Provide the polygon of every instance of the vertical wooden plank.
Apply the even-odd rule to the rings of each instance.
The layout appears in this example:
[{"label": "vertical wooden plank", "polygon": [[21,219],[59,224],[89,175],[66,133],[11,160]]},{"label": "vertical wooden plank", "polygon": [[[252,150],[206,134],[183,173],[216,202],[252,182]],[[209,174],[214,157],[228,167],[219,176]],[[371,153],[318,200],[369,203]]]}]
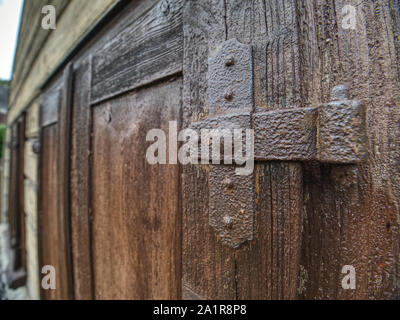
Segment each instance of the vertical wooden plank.
[{"label": "vertical wooden plank", "polygon": [[72,267],[72,259],[70,235],[70,157],[71,135],[71,126],[73,83],[73,66],[70,62],[64,70],[63,81],[61,91],[61,101],[58,122],[59,132],[58,140],[57,177],[58,203],[58,214],[60,219],[58,221],[58,229],[60,233],[60,247],[65,249],[65,254],[60,254],[60,268],[59,272],[63,275],[59,286],[64,292],[63,298],[72,299],[74,295],[73,290]]},{"label": "vertical wooden plank", "polygon": [[[295,299],[297,295],[297,279],[300,254],[300,245],[299,236],[302,211],[302,166],[298,163],[271,162],[256,165],[255,175],[256,183],[255,239],[235,252],[237,295],[238,299]],[[254,64],[254,111],[258,112],[301,107],[300,87],[302,82],[299,76],[300,62],[298,54],[298,31],[295,1],[271,0],[273,1],[227,1],[226,15],[228,38],[234,37],[242,42],[251,44],[253,48]]]},{"label": "vertical wooden plank", "polygon": [[74,92],[72,118],[71,165],[71,231],[75,297],[77,299],[93,299],[93,294],[92,263],[91,258],[92,254],[91,249],[91,234],[90,181],[90,170],[89,166],[91,150],[90,142],[91,128],[90,92],[91,78],[91,57],[79,64],[75,72]]},{"label": "vertical wooden plank", "polygon": [[[208,190],[207,167],[185,167],[183,176],[184,240],[183,262],[184,266],[184,285],[193,292],[204,298],[259,299],[292,299],[297,297],[297,278],[299,262],[299,238],[302,204],[302,166],[297,163],[256,164],[255,172],[256,186],[255,238],[237,249],[232,249],[221,245],[208,225]],[[294,1],[249,1],[213,1],[202,2],[188,1],[184,18],[185,40],[184,75],[184,95],[185,121],[202,120],[208,109],[206,76],[208,54],[214,50],[216,45],[230,38],[236,38],[241,42],[252,45],[254,61],[254,91],[255,111],[262,111],[286,108],[300,107],[300,63],[298,53],[297,19]],[[208,29],[201,21],[212,21]]]},{"label": "vertical wooden plank", "polygon": [[[66,121],[61,116],[62,109],[72,102],[70,98],[66,98],[64,94],[71,91],[66,88],[65,81],[69,79],[67,70],[66,75],[45,91],[42,96],[42,100],[40,110],[40,139],[41,143],[39,164],[38,225],[39,275],[39,279],[42,279],[41,271],[43,267],[49,265],[54,267],[56,274],[56,290],[44,290],[42,287],[40,293],[42,299],[60,300],[71,299],[71,287],[69,282],[71,269],[69,269],[70,261],[69,255],[70,249],[67,244],[69,232],[66,227],[64,211],[60,210],[66,206],[60,205],[61,189],[65,192],[69,192],[61,183],[60,178],[65,179],[69,177],[69,172],[62,176],[60,168],[62,162],[60,140],[65,142],[60,133],[60,122]],[[60,93],[62,86],[64,91]],[[64,117],[67,112],[63,111]]]},{"label": "vertical wooden plank", "polygon": [[[235,262],[232,249],[223,245],[216,239],[214,231],[209,227],[208,220],[209,187],[208,183],[209,167],[201,165],[183,166],[182,183],[183,229],[183,285],[187,297],[193,297],[192,292],[201,298],[236,299],[235,278]],[[198,121],[207,117],[209,106],[208,100],[207,85],[208,55],[220,44],[226,40],[225,11],[225,1],[217,0],[208,0],[204,1],[187,1],[184,12],[184,90],[183,94],[184,108],[184,125],[189,126],[192,121]]]},{"label": "vertical wooden plank", "polygon": [[64,255],[64,250],[60,245],[60,236],[58,226],[59,215],[57,206],[58,202],[57,161],[58,126],[55,124],[41,129],[41,148],[39,178],[40,183],[38,209],[39,261],[39,280],[44,276],[40,273],[44,265],[50,265],[54,267],[56,272],[56,290],[44,290],[41,286],[41,299],[50,300],[61,299],[65,299],[65,289],[62,278],[66,275],[61,272],[59,255]]},{"label": "vertical wooden plank", "polygon": [[170,164],[162,164],[150,165],[146,158],[146,149],[152,143],[146,143],[146,136],[150,129],[160,129],[165,132],[167,141],[169,137],[169,121],[176,121],[179,129],[181,120],[182,79],[178,77],[122,96],[92,107],[93,121],[93,158],[91,162],[91,204],[93,209],[92,236],[93,245],[94,291],[95,299],[181,299],[181,230],[180,193],[180,170],[178,165]]},{"label": "vertical wooden plank", "polygon": [[[398,52],[399,22],[399,1],[348,1],[336,0],[332,1],[304,1],[298,4],[301,49],[304,67],[302,73],[302,94],[306,103],[327,102],[332,87],[338,84],[346,84],[349,89],[349,97],[363,102],[367,109],[367,122],[370,153],[367,163],[351,166],[336,166],[318,165],[306,167],[304,179],[305,216],[302,235],[301,278],[300,297],[308,299],[383,299],[398,297],[399,226],[398,217],[400,204],[399,169],[400,105]],[[343,265],[353,265],[356,271],[356,290],[344,290],[341,285]],[[343,17],[342,10],[345,5],[351,5],[356,9],[355,29],[345,29],[342,25]]]}]

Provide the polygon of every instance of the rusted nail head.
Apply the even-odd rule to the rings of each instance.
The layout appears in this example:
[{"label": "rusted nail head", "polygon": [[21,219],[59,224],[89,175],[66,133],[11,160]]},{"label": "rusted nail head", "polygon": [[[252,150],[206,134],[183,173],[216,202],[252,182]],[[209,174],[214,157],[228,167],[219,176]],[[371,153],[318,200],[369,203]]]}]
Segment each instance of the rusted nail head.
[{"label": "rusted nail head", "polygon": [[233,189],[234,185],[234,182],[229,178],[225,180],[226,187],[229,189]]},{"label": "rusted nail head", "polygon": [[230,55],[226,57],[225,61],[225,65],[229,67],[234,65],[235,61],[233,56],[231,55]]},{"label": "rusted nail head", "polygon": [[228,101],[232,101],[233,99],[234,94],[233,93],[231,90],[227,90],[225,94],[225,99]]},{"label": "rusted nail head", "polygon": [[224,216],[223,220],[226,227],[230,229],[233,227],[233,222],[232,218],[228,216]]}]

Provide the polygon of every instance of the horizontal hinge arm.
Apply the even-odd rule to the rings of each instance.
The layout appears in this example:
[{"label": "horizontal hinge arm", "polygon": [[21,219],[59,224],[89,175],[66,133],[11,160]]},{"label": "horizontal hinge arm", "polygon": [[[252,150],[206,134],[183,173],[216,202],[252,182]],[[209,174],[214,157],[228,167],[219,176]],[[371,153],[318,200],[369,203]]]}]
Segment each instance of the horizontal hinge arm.
[{"label": "horizontal hinge arm", "polygon": [[253,123],[255,138],[254,148],[255,152],[255,160],[306,161],[317,161],[329,163],[357,163],[365,160],[367,153],[366,116],[364,107],[356,101],[346,99],[345,86],[336,86],[332,93],[332,101],[319,107],[311,108],[292,109],[262,113],[253,114]]},{"label": "horizontal hinge arm", "polygon": [[[363,106],[355,101],[344,98],[334,100],[327,104],[317,107],[290,109],[251,114],[246,112],[209,118],[202,122],[192,123],[191,128],[198,132],[199,140],[199,159],[202,145],[206,146],[208,150],[203,150],[211,154],[213,141],[207,141],[203,145],[201,139],[201,129],[216,129],[221,132],[220,143],[220,160],[224,159],[224,142],[226,145],[226,130],[230,130],[230,136],[233,137],[233,129],[242,129],[245,136],[245,130],[251,127],[254,131],[254,159],[260,161],[318,161],[326,163],[357,163],[365,160],[367,153],[367,144],[365,110]],[[245,152],[246,140],[243,136],[242,152]],[[333,92],[345,89],[341,86],[335,88]],[[212,137],[216,137],[215,132]]]}]

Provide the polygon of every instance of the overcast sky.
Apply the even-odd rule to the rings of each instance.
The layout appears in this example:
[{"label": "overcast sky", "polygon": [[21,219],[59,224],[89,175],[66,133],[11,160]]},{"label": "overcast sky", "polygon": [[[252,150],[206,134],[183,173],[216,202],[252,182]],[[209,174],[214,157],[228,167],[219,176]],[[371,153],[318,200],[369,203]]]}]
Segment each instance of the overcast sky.
[{"label": "overcast sky", "polygon": [[0,79],[4,79],[7,80],[11,79],[13,59],[15,52],[15,48],[16,46],[18,29],[23,0],[0,0]]}]

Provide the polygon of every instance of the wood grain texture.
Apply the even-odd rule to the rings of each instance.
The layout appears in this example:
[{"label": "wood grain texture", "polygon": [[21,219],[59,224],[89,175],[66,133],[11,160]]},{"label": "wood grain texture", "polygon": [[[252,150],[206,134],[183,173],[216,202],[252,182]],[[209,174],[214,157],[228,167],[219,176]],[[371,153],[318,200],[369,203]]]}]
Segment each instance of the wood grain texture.
[{"label": "wood grain texture", "polygon": [[[185,127],[196,121],[205,120],[209,114],[207,71],[208,57],[225,40],[233,38],[252,46],[254,61],[254,115],[277,110],[312,107],[329,102],[331,89],[338,84],[347,84],[351,99],[361,100],[367,107],[367,124],[369,139],[369,154],[366,163],[355,165],[331,165],[314,163],[258,162],[255,169],[255,238],[238,249],[232,249],[221,244],[209,224],[209,165],[183,166],[181,186],[178,166],[149,166],[145,160],[145,133],[152,128],[167,128],[167,121],[180,115],[182,79],[163,83],[151,81],[180,70],[165,63],[166,73],[156,63],[149,68],[142,54],[163,60],[162,53],[151,50],[165,46],[153,42],[158,36],[170,39],[151,18],[163,14],[178,18],[178,14],[161,2],[136,21],[128,23],[116,42],[109,41],[117,28],[93,45],[98,51],[96,72],[99,81],[97,105],[93,108],[93,141],[90,140],[88,71],[83,63],[76,80],[83,83],[74,100],[75,111],[72,147],[73,151],[71,181],[73,188],[72,199],[74,258],[78,264],[74,270],[77,297],[90,297],[90,260],[87,247],[92,241],[95,299],[114,298],[181,298],[198,299],[388,299],[399,298],[400,278],[399,240],[400,158],[400,66],[400,0],[377,1],[265,0],[195,0],[186,2],[184,13],[183,122]],[[65,196],[57,184],[60,176],[65,183],[67,168],[57,172],[57,145],[70,134],[65,123],[60,136],[53,117],[43,130],[43,146],[41,178],[41,220],[44,227],[43,256],[60,266],[59,255],[65,252],[59,238],[63,233],[54,234],[58,227],[57,200]],[[357,25],[355,30],[343,30],[341,10],[347,3],[357,7]],[[354,265],[357,276],[357,290],[342,290],[343,265]],[[89,240],[90,206],[93,206],[93,232]],[[145,40],[143,26],[151,26],[151,40]],[[90,169],[87,151],[92,143],[94,151]],[[51,292],[49,297],[65,297],[66,292]],[[124,91],[152,82],[129,94]],[[182,236],[182,282],[180,255],[181,230]],[[54,243],[60,251],[53,251],[46,243]],[[132,48],[126,39],[138,40]],[[101,100],[122,93],[106,102]],[[116,45],[101,49],[107,43]],[[172,30],[179,32],[179,23]],[[99,62],[104,58],[104,70]],[[180,209],[183,215],[181,229]]]},{"label": "wood grain texture", "polygon": [[89,59],[82,62],[76,69],[74,75],[74,83],[73,88],[74,92],[72,116],[71,149],[70,189],[71,191],[70,199],[71,213],[71,232],[74,280],[74,286],[75,298],[79,300],[93,299],[93,290],[91,251],[91,237],[90,178],[90,153],[91,147],[90,143],[91,125],[90,94],[91,66],[91,60]]},{"label": "wood grain texture", "polygon": [[[54,266],[56,273],[56,290],[40,290],[41,299],[50,300],[65,300],[73,298],[73,291],[70,242],[69,238],[70,230],[68,222],[69,216],[69,202],[69,182],[70,134],[70,126],[72,83],[72,64],[43,93],[39,121],[41,123],[40,130],[41,149],[39,163],[38,200],[38,230],[39,278],[42,279],[41,269],[46,265]],[[50,114],[55,114],[56,122],[50,125],[43,121],[50,108],[55,110]]]},{"label": "wood grain texture", "polygon": [[[255,216],[255,239],[244,245],[239,249],[233,250],[221,245],[208,225],[208,172],[206,166],[185,167],[183,174],[184,239],[183,244],[183,284],[201,297],[223,299],[263,299],[296,298],[299,253],[299,242],[289,240],[298,239],[300,230],[302,167],[295,163],[256,164],[255,178],[257,185],[255,196],[257,200]],[[299,107],[299,78],[295,72],[299,69],[295,9],[293,1],[200,1],[187,1],[184,18],[184,33],[185,37],[184,56],[184,123],[201,120],[209,113],[207,85],[203,80],[207,72],[207,59],[210,51],[227,39],[237,38],[239,42],[251,44],[253,48],[255,106],[253,111],[266,111],[287,108]],[[267,71],[273,65],[275,69]],[[281,197],[289,200],[284,202]]]},{"label": "wood grain texture", "polygon": [[[182,260],[183,276],[182,284],[201,298],[232,299],[236,298],[235,281],[235,261],[231,249],[217,241],[214,231],[208,225],[209,185],[208,180],[209,166],[198,165],[190,166],[183,166],[182,181],[183,236]],[[183,105],[184,111],[184,126],[189,127],[192,122],[204,120],[208,116],[209,105],[207,91],[207,83],[208,59],[209,53],[214,51],[218,45],[226,39],[225,20],[225,1],[208,1],[187,1],[184,10],[184,64],[183,68],[184,78]]]},{"label": "wood grain texture", "polygon": [[93,57],[93,73],[91,95],[92,103],[95,103],[164,77],[169,76],[182,70],[182,0],[160,1],[149,11],[124,28],[118,35]]},{"label": "wood grain texture", "polygon": [[[301,298],[335,299],[378,299],[399,298],[399,274],[399,190],[399,121],[400,117],[399,92],[399,1],[304,1],[298,4],[303,71],[302,96],[306,104],[329,100],[329,91],[334,85],[342,83],[348,85],[350,97],[363,101],[367,107],[367,123],[369,138],[369,159],[365,164],[354,166],[309,166],[305,171],[304,183],[305,213],[302,236],[301,281],[302,285],[299,291]],[[344,265],[354,265],[357,277],[357,290],[343,290],[341,286],[341,270]],[[356,28],[352,30],[343,29],[341,10],[347,4],[356,6]]]},{"label": "wood grain texture", "polygon": [[59,218],[57,204],[58,203],[57,162],[58,126],[54,125],[42,129],[41,133],[42,149],[40,163],[40,190],[38,218],[39,236],[39,273],[44,265],[53,265],[56,271],[56,290],[45,290],[41,289],[41,299],[49,300],[58,299],[64,299],[67,294],[64,286],[62,286],[64,274],[61,272],[59,255],[64,254],[64,249],[60,246],[58,226],[58,220]]},{"label": "wood grain texture", "polygon": [[182,79],[178,79],[158,84],[103,103],[93,108],[93,154],[91,176],[91,194],[93,213],[93,246],[94,290],[96,299],[176,299],[181,297],[181,225],[179,196],[180,192],[179,179],[179,165],[150,165],[146,159],[146,149],[152,143],[146,143],[146,135],[149,130],[155,128],[161,129],[168,134],[168,121],[175,121],[180,123],[182,86]]},{"label": "wood grain texture", "polygon": [[[302,211],[302,167],[300,163],[278,162],[256,164],[255,179],[259,185],[255,194],[259,208],[256,212],[258,224],[257,237],[253,243],[249,242],[247,250],[236,253],[237,259],[238,287],[237,299],[266,299],[297,299],[297,276],[299,271],[300,245],[299,239],[300,235]],[[227,12],[228,37],[235,37],[240,41],[253,44],[254,68],[254,113],[301,107],[299,89],[301,80],[299,76],[300,60],[298,53],[298,31],[295,1],[233,1],[228,3]],[[259,257],[260,264],[254,264],[255,256]],[[265,284],[265,290],[261,287],[254,291],[261,284]]]},{"label": "wood grain texture", "polygon": [[61,259],[58,272],[64,275],[60,284],[64,289],[66,293],[66,298],[72,299],[74,295],[73,288],[72,255],[71,242],[71,234],[70,199],[70,161],[71,139],[72,103],[73,91],[73,66],[71,62],[64,70],[61,92],[61,99],[58,117],[58,134],[59,134],[57,146],[57,177],[58,207],[57,214],[59,215],[58,224],[58,230],[60,234],[60,245],[64,254],[58,255]]}]

